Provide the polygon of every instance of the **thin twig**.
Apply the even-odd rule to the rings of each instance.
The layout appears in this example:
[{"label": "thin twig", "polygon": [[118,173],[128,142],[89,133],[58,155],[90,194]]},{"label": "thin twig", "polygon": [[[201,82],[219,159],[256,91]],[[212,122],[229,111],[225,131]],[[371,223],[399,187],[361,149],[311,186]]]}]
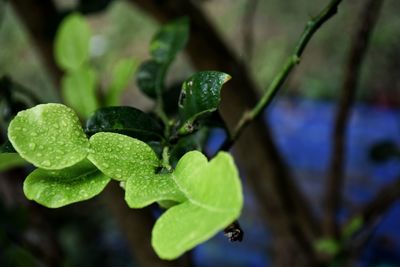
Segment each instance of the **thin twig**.
[{"label": "thin twig", "polygon": [[345,249],[346,254],[356,258],[357,255],[371,238],[380,223],[385,215],[388,211],[400,198],[400,176],[396,180],[396,181],[382,188],[371,201],[367,204],[357,213],[351,218],[348,221],[341,229],[345,229],[349,223],[357,217],[361,218],[363,222],[362,230],[355,234],[351,241]]},{"label": "thin twig", "polygon": [[359,18],[358,25],[355,31],[349,52],[347,62],[344,71],[344,78],[341,90],[341,94],[338,105],[335,121],[334,130],[332,136],[332,157],[328,179],[325,190],[325,212],[323,220],[324,231],[327,236],[337,237],[338,231],[335,216],[340,206],[340,202],[342,197],[342,190],[344,181],[345,143],[345,137],[352,107],[354,105],[359,77],[360,72],[362,65],[368,46],[369,38],[376,23],[383,0],[369,0],[363,7]]},{"label": "thin twig", "polygon": [[221,150],[229,150],[249,123],[262,114],[262,112],[271,102],[293,69],[300,61],[301,56],[310,39],[319,28],[323,24],[333,16],[336,14],[338,5],[340,4],[341,0],[332,0],[317,16],[309,21],[308,22],[291,56],[286,61],[282,69],[275,77],[257,104],[250,110],[244,113],[236,126],[232,134],[224,143],[221,147]]}]

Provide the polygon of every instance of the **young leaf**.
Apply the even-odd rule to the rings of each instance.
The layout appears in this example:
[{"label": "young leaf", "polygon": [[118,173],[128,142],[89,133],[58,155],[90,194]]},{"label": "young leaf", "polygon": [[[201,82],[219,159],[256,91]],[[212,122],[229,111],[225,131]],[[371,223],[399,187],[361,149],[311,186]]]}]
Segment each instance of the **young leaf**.
[{"label": "young leaf", "polygon": [[222,152],[209,162],[204,155],[197,151],[193,151],[186,154],[179,162],[173,174],[174,180],[178,185],[179,189],[183,191],[188,200],[167,210],[158,220],[153,228],[152,237],[152,243],[153,247],[159,256],[164,259],[175,259],[188,250],[203,242],[225,227],[239,216],[243,202],[241,186],[237,171],[232,158],[229,154]]},{"label": "young leaf", "polygon": [[139,67],[137,74],[137,84],[141,91],[148,96],[152,98],[156,98],[157,94],[157,90],[161,90],[161,86],[158,86],[157,83],[163,83],[163,77],[165,69],[165,64],[160,63],[154,60],[149,60],[142,63]]},{"label": "young leaf", "polygon": [[82,117],[87,117],[94,111],[98,108],[98,105],[96,95],[96,90],[97,76],[95,72],[90,68],[83,65],[81,68],[75,71],[67,73],[62,80],[62,91],[63,97],[66,103],[79,113]]},{"label": "young leaf", "polygon": [[28,163],[16,153],[1,153],[0,156],[0,172],[8,170],[17,167],[24,166]]},{"label": "young leaf", "polygon": [[189,131],[193,126],[193,124],[198,118],[206,116],[217,110],[221,99],[220,92],[222,85],[228,81],[231,77],[227,74],[221,72],[211,71],[203,71],[195,74],[183,83],[181,94],[179,100],[179,105],[181,120],[181,127],[180,131]]},{"label": "young leaf", "polygon": [[176,20],[163,26],[160,30],[153,38],[150,45],[150,52],[153,58],[157,61],[162,63],[171,61],[176,55],[179,51],[183,49],[186,44],[188,39],[189,29],[189,23],[188,18],[184,17]]},{"label": "young leaf", "polygon": [[153,117],[135,108],[129,107],[109,107],[97,110],[87,121],[85,131],[91,135],[100,132],[114,132],[130,136],[145,141],[154,141],[161,140],[163,135],[163,128]]},{"label": "young leaf", "polygon": [[77,117],[73,110],[61,104],[49,103],[51,104],[42,104],[18,113],[11,122],[8,129],[8,138],[17,152],[26,160],[36,166],[45,169],[50,169],[54,170],[69,167],[81,161],[87,156],[88,152],[89,143]]},{"label": "young leaf", "polygon": [[82,66],[84,62],[88,61],[89,53],[89,43],[91,35],[90,29],[83,16],[75,13],[66,17],[62,22],[60,26],[56,35],[55,46],[55,58],[58,65],[62,68],[66,70],[75,70]]},{"label": "young leaf", "polygon": [[120,98],[122,93],[126,88],[134,73],[137,67],[137,61],[133,59],[127,58],[128,59],[123,59],[118,62],[113,70],[113,74],[112,75],[113,79],[111,84],[107,91],[106,100],[106,106],[117,106],[120,102]]},{"label": "young leaf", "polygon": [[99,171],[96,167],[87,160],[85,160],[71,167],[60,170],[54,171],[45,170],[41,169],[37,169],[30,174],[25,181],[23,188],[25,195],[28,199],[33,200],[40,204],[50,208],[57,208],[77,202],[89,199],[99,194],[105,187],[109,183],[110,179]]},{"label": "young leaf", "polygon": [[126,192],[125,199],[128,204],[131,208],[140,208],[157,201],[164,200],[183,201],[184,197],[177,187],[170,174],[157,174],[156,171],[160,165],[160,161],[150,147],[146,144],[138,140],[123,135],[112,133],[98,133],[90,138],[92,149],[89,159],[104,173],[109,176],[121,181],[126,181],[125,188]]}]

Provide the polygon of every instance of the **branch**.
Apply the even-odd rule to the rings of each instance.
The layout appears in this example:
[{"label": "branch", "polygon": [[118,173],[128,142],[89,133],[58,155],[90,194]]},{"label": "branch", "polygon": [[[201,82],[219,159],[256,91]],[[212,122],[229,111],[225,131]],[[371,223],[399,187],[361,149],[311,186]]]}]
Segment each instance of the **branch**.
[{"label": "branch", "polygon": [[383,188],[376,194],[375,198],[368,203],[364,208],[347,221],[347,223],[341,229],[345,229],[347,225],[351,223],[354,218],[359,217],[363,220],[363,226],[361,231],[356,234],[349,243],[347,248],[345,252],[349,255],[356,256],[361,249],[364,248],[366,243],[368,242],[375,231],[377,226],[382,220],[382,219],[387,212],[400,198],[400,177],[393,183],[388,185]]},{"label": "branch", "polygon": [[[252,178],[248,180],[262,208],[262,214],[271,230],[278,237],[289,236],[297,241],[287,246],[287,251],[296,250],[310,250],[311,241],[319,232],[318,225],[311,211],[310,205],[294,181],[286,164],[280,154],[273,139],[267,123],[260,118],[255,120],[248,128],[235,147],[237,160],[244,169],[247,176]],[[256,87],[246,68],[220,37],[201,9],[191,1],[129,0],[133,3],[148,12],[160,22],[164,22],[185,15],[190,17],[191,25],[190,37],[186,51],[196,69],[214,69],[230,73],[234,79],[226,85],[226,90],[223,91],[221,109],[228,126],[233,127],[238,120],[242,110],[255,105],[258,99]],[[251,151],[251,157],[248,156]]]},{"label": "branch", "polygon": [[328,180],[326,184],[325,193],[326,198],[325,203],[326,206],[323,221],[325,235],[337,237],[338,231],[336,221],[336,213],[340,207],[340,203],[342,196],[342,190],[344,181],[345,145],[345,136],[352,107],[355,101],[357,86],[362,63],[366,53],[370,35],[376,23],[383,0],[368,0],[365,4],[359,16],[358,26],[355,31],[348,56],[347,62],[344,71],[344,79],[341,90],[341,94],[338,105],[333,133],[332,137],[333,141],[332,146],[332,156]]},{"label": "branch", "polygon": [[274,78],[262,97],[254,107],[250,110],[245,112],[242,116],[234,130],[230,138],[227,139],[221,147],[222,150],[229,150],[250,122],[251,122],[256,118],[262,115],[262,111],[269,105],[295,66],[300,63],[300,59],[303,52],[309,41],[314,34],[320,27],[324,23],[336,14],[338,6],[342,0],[332,0],[325,9],[321,11],[319,15],[309,21],[308,22],[291,56],[286,61],[281,71]]}]

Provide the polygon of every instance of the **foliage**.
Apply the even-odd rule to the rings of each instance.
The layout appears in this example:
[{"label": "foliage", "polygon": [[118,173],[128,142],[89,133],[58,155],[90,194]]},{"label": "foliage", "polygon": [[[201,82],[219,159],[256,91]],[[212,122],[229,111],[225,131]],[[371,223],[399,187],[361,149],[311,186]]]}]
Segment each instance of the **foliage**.
[{"label": "foliage", "polygon": [[[0,154],[20,157],[38,168],[26,178],[23,189],[27,198],[47,207],[56,208],[89,199],[101,193],[111,180],[117,181],[125,191],[125,201],[130,208],[142,208],[157,202],[168,209],[156,222],[152,235],[152,245],[159,256],[164,259],[173,259],[211,237],[239,217],[243,202],[242,191],[238,172],[231,156],[225,152],[220,152],[209,161],[200,151],[189,151],[196,147],[201,151],[204,133],[214,124],[220,99],[220,90],[230,76],[224,73],[213,71],[204,71],[195,74],[184,82],[178,101],[173,104],[179,107],[179,112],[168,117],[164,109],[165,105],[162,92],[165,91],[164,82],[168,67],[179,51],[185,46],[188,36],[188,20],[183,18],[166,25],[154,37],[150,46],[153,61],[160,67],[143,74],[147,63],[141,66],[138,75],[138,82],[142,90],[156,100],[155,114],[147,113],[132,107],[99,107],[95,92],[96,74],[88,65],[89,54],[88,49],[90,33],[82,17],[76,13],[65,19],[57,35],[56,46],[57,63],[66,71],[62,84],[66,102],[76,109],[82,117],[87,117],[85,130],[81,125],[78,115],[69,107],[57,103],[41,104],[19,112],[11,122],[8,129],[8,139],[18,154]],[[109,88],[106,104],[116,105],[120,94],[129,80],[135,67],[134,61],[127,59],[117,64],[113,75],[114,79]],[[76,33],[77,28],[84,28],[82,32]],[[143,82],[146,75],[152,78]]]},{"label": "foliage", "polygon": [[99,76],[94,68],[90,65],[90,44],[91,32],[89,27],[85,21],[84,17],[77,13],[73,13],[65,18],[61,24],[56,36],[55,47],[55,58],[57,63],[65,72],[61,85],[63,98],[66,103],[77,111],[81,117],[88,118],[99,106],[114,106],[118,105],[120,97],[136,69],[137,64],[135,60],[129,58],[120,60],[115,66],[112,72],[112,80],[109,86],[103,104],[97,97],[97,88],[99,81]]}]

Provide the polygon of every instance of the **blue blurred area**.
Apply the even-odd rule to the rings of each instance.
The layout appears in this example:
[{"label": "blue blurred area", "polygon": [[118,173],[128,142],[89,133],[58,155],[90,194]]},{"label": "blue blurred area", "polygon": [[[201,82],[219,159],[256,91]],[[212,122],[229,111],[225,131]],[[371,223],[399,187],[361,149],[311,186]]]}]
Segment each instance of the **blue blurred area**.
[{"label": "blue blurred area", "polygon": [[[264,117],[270,121],[273,133],[279,148],[288,164],[292,168],[297,181],[311,201],[316,211],[320,211],[321,196],[330,159],[332,126],[335,112],[335,103],[330,102],[300,99],[290,99],[284,98],[274,103]],[[347,134],[347,163],[344,207],[339,216],[344,220],[372,198],[385,185],[394,181],[400,174],[400,163],[395,160],[379,164],[372,162],[369,158],[369,151],[372,145],[380,141],[389,140],[400,145],[400,110],[363,104],[357,104],[352,113]],[[245,187],[245,206],[240,221],[245,231],[245,240],[241,243],[229,243],[221,234],[197,248],[194,253],[196,261],[205,267],[212,266],[269,266],[269,261],[267,256],[272,240],[267,230],[263,226],[258,208],[248,189]],[[357,266],[400,266],[400,203],[397,203],[383,218],[360,258]],[[208,152],[214,152],[224,139],[223,131],[215,131],[210,139]]]}]

